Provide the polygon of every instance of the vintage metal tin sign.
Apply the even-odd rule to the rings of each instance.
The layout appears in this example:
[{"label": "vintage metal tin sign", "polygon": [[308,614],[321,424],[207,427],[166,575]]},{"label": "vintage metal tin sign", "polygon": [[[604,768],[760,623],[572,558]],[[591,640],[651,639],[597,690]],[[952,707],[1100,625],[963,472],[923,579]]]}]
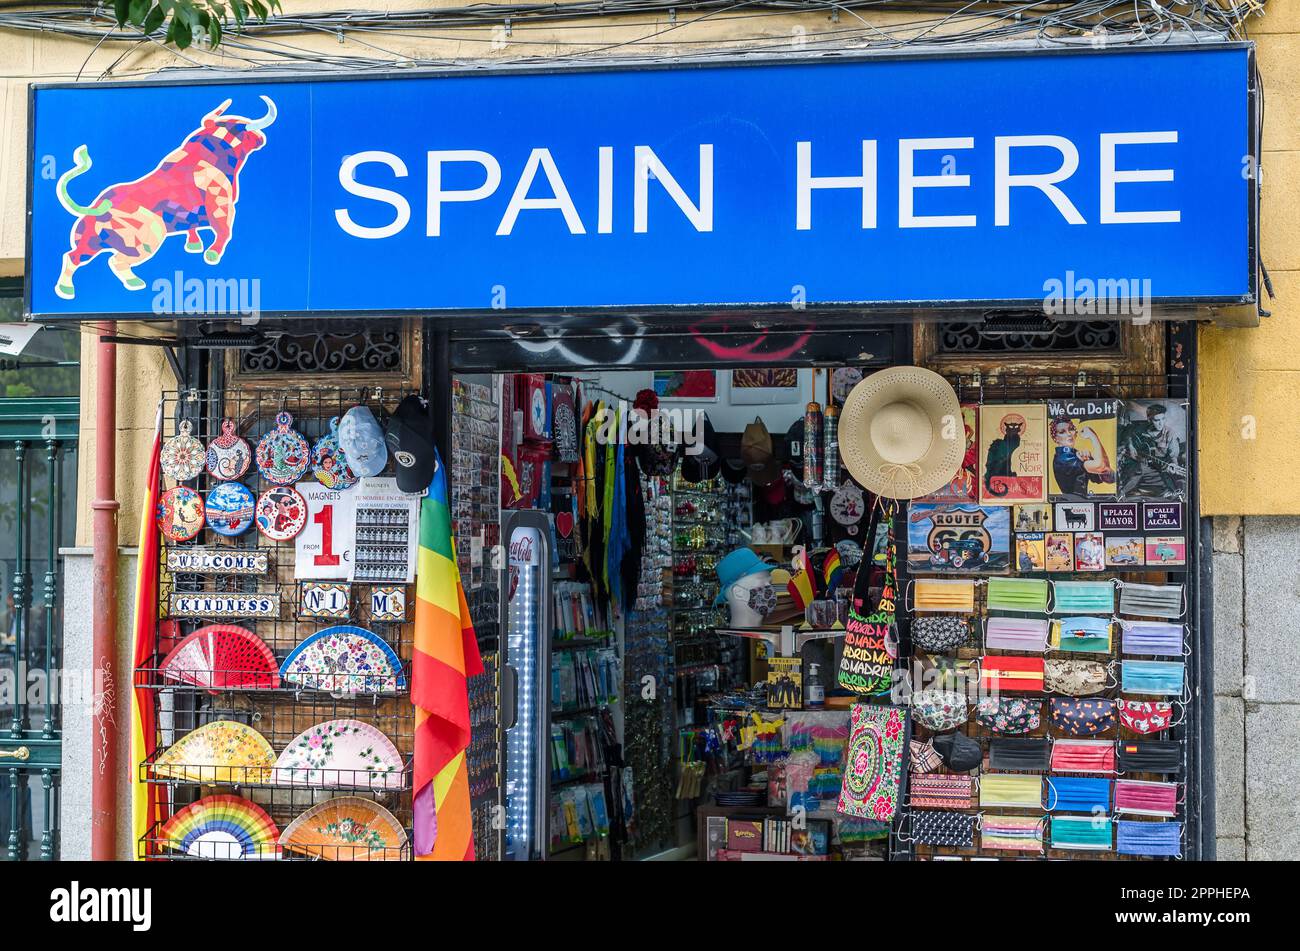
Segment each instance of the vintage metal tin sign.
[{"label": "vintage metal tin sign", "polygon": [[168,571],[174,573],[254,575],[266,574],[269,569],[268,551],[254,549],[181,547],[168,548],[166,562]]}]

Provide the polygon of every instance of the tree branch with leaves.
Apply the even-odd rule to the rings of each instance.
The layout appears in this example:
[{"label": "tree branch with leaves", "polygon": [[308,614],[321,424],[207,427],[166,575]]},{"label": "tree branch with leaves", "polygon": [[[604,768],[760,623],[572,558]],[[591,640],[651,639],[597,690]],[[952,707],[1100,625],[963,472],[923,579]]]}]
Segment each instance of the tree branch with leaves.
[{"label": "tree branch with leaves", "polygon": [[237,33],[251,17],[267,23],[271,13],[282,13],[280,0],[113,0],[114,13],[118,26],[133,25],[146,34],[154,34],[165,26],[165,42],[186,50],[196,39],[206,36],[212,49],[219,46],[227,26],[232,22]]}]

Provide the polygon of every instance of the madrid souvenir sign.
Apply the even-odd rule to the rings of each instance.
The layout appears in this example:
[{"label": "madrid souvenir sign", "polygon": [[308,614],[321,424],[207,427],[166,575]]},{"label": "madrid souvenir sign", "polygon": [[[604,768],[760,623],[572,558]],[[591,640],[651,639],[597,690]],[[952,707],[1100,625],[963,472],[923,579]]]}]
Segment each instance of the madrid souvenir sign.
[{"label": "madrid souvenir sign", "polygon": [[173,592],[170,598],[168,615],[175,618],[278,618],[280,613],[279,593]]},{"label": "madrid souvenir sign", "polygon": [[355,493],[347,492],[315,482],[301,482],[294,486],[303,499],[306,507],[306,518],[304,528],[295,538],[295,577],[299,579],[326,580],[348,580],[353,559],[355,516]]},{"label": "madrid souvenir sign", "polygon": [[249,469],[252,459],[252,451],[248,443],[237,434],[235,421],[227,418],[222,420],[220,427],[220,434],[209,443],[206,456],[206,468],[210,475],[223,480],[236,480],[242,477]]},{"label": "madrid souvenir sign", "polygon": [[308,469],[311,458],[311,449],[305,437],[292,428],[293,417],[288,412],[282,411],[275,418],[276,426],[262,437],[257,446],[256,459],[259,471],[266,480],[276,485],[288,485],[298,480]]},{"label": "madrid souvenir sign", "polygon": [[187,574],[252,575],[266,574],[269,569],[269,557],[266,549],[207,548],[186,547],[168,549],[166,564],[169,572]]},{"label": "madrid souvenir sign", "polygon": [[348,618],[350,614],[351,598],[350,585],[342,582],[298,581],[298,608],[297,613],[300,618],[315,618],[335,620]]},{"label": "madrid souvenir sign", "polygon": [[192,423],[188,420],[182,420],[179,425],[179,432],[164,442],[160,454],[160,463],[163,473],[178,483],[190,481],[196,477],[203,471],[205,454],[203,444],[192,435]]},{"label": "madrid souvenir sign", "polygon": [[272,541],[287,541],[296,537],[305,526],[307,515],[306,502],[298,491],[290,486],[278,486],[263,493],[257,501],[256,520],[258,531]]},{"label": "madrid souvenir sign", "polygon": [[252,491],[241,482],[220,482],[208,492],[206,503],[206,515],[208,527],[218,534],[229,537],[239,536],[248,530],[253,524],[256,500]]},{"label": "madrid souvenir sign", "polygon": [[321,485],[329,489],[347,489],[354,485],[359,478],[349,465],[346,454],[340,446],[338,438],[339,417],[335,416],[329,421],[329,432],[316,441],[312,455],[312,471]]},{"label": "madrid souvenir sign", "polygon": [[1148,533],[1165,532],[1180,532],[1183,527],[1183,504],[1178,501],[1149,501],[1143,503],[1143,530]]},{"label": "madrid souvenir sign", "polygon": [[376,621],[399,622],[407,620],[407,599],[405,586],[377,586],[371,589],[371,620]]},{"label": "madrid souvenir sign", "polygon": [[203,528],[205,517],[205,506],[201,495],[193,489],[185,486],[177,486],[165,491],[158,502],[156,517],[162,534],[171,542],[184,542],[195,538]]}]

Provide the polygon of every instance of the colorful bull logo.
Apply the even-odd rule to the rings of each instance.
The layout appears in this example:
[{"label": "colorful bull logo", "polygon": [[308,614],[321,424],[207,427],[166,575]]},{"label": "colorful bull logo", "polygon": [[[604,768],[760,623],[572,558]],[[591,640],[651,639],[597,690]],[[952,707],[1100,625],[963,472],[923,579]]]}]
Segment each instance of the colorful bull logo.
[{"label": "colorful bull logo", "polygon": [[[224,115],[232,100],[228,99],[204,117],[200,126],[150,172],[136,181],[109,186],[88,206],[79,205],[69,197],[68,182],[92,168],[86,145],[74,150],[75,165],[61,176],[56,186],[60,203],[77,219],[71,231],[71,250],[65,254],[55,292],[63,299],[75,298],[73,279],[76,270],[103,252],[109,252],[108,267],[128,290],[143,290],[145,283],[132,269],[155,255],[169,236],[184,233],[186,252],[203,253],[206,264],[218,264],[230,239],[238,196],[238,178],[248,156],[267,142],[263,131],[276,120],[276,106],[268,96],[261,96],[268,110],[260,120]],[[198,231],[208,228],[215,237],[205,250]]]}]

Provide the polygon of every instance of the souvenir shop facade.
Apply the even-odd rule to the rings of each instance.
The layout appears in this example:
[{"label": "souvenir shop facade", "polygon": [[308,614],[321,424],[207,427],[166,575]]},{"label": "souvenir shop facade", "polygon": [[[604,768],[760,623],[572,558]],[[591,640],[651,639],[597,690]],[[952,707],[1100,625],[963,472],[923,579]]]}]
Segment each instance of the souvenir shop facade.
[{"label": "souvenir shop facade", "polygon": [[[1076,49],[746,61],[654,67],[450,71],[388,78],[39,86],[32,96],[31,154],[70,157],[58,179],[31,181],[27,303],[33,319],[98,322],[104,347],[162,347],[175,383],[162,386],[159,467],[115,492],[138,491],[160,536],[122,559],[136,576],[115,588],[124,610],[144,591],[157,616],[126,613],[114,641],[69,629],[91,663],[117,665],[142,733],[106,752],[88,743],[82,776],[108,759],[125,789],[90,788],[92,814],[117,854],[170,858],[409,858],[421,852],[418,744],[420,566],[453,553],[425,535],[435,445],[444,464],[446,523],[481,661],[461,670],[468,714],[466,838],[481,859],[1203,857],[1213,852],[1208,562],[1196,500],[1195,319],[1250,323],[1255,312],[1256,182],[1240,168],[1258,150],[1250,44],[1111,51]],[[145,797],[153,822],[126,823],[128,794]],[[113,124],[123,109],[153,118],[126,137]]]}]

